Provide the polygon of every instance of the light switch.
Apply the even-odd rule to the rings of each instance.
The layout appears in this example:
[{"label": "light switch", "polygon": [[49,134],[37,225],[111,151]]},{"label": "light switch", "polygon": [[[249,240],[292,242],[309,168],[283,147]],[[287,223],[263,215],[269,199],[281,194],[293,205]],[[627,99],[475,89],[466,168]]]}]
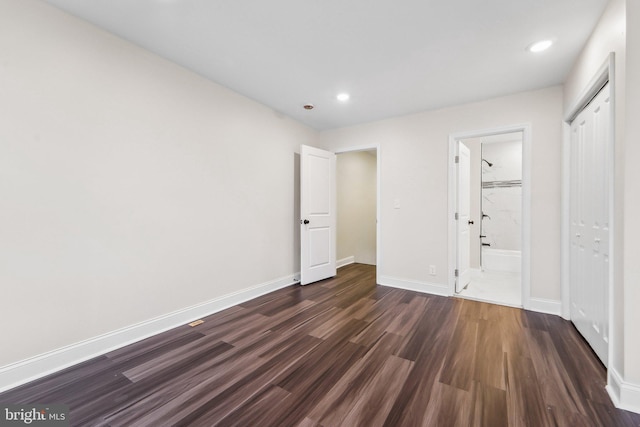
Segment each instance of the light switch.
[{"label": "light switch", "polygon": [[394,199],[393,205],[394,209],[400,209],[400,199]]}]

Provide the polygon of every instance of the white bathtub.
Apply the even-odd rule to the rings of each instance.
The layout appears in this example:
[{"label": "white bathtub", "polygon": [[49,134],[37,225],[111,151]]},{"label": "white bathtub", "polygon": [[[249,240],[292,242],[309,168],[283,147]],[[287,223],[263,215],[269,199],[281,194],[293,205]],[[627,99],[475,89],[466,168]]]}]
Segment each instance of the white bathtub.
[{"label": "white bathtub", "polygon": [[517,273],[521,272],[521,251],[511,250],[494,249],[486,247],[482,247],[482,269],[485,270],[494,271],[513,272]]}]

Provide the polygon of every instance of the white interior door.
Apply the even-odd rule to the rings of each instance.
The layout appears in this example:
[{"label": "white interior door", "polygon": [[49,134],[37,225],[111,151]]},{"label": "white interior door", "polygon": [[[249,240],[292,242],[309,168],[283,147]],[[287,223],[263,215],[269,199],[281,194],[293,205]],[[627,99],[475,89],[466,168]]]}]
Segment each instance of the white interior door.
[{"label": "white interior door", "polygon": [[571,124],[570,217],[571,241],[570,258],[570,296],[571,318],[576,327],[589,343],[603,363],[607,366],[608,358],[609,326],[608,322],[609,286],[609,206],[610,152],[609,148],[610,106],[609,84],[607,84]]},{"label": "white interior door", "polygon": [[334,153],[303,145],[300,151],[301,159],[300,164],[301,218],[300,222],[301,232],[301,284],[304,285],[328,278],[336,275],[336,157]]},{"label": "white interior door", "polygon": [[470,186],[470,150],[462,142],[458,142],[458,171],[457,226],[457,264],[458,276],[456,282],[456,292],[460,292],[470,281]]}]

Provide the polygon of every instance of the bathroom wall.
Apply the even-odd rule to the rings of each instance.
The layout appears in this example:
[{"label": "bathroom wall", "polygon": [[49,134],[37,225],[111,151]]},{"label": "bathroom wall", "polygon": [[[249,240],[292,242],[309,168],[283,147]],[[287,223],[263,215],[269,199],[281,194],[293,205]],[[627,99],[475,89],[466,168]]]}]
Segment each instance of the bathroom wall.
[{"label": "bathroom wall", "polygon": [[482,241],[489,244],[491,249],[514,250],[521,250],[522,204],[522,137],[519,133],[511,135],[517,138],[516,140],[498,142],[484,141],[482,145],[482,158],[493,164],[491,168],[486,162],[482,162],[482,212],[487,216],[482,221],[482,234],[486,236]]}]

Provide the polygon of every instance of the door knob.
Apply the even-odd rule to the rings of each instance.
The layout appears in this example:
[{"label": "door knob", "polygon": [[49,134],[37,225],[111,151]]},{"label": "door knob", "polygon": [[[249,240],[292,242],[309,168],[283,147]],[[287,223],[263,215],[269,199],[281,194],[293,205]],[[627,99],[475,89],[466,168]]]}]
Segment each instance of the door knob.
[{"label": "door knob", "polygon": [[471,225],[475,224],[474,223],[474,221],[472,220],[468,220],[468,224]]},{"label": "door knob", "polygon": [[309,224],[310,221],[306,219],[305,219],[302,221],[304,225]]}]

